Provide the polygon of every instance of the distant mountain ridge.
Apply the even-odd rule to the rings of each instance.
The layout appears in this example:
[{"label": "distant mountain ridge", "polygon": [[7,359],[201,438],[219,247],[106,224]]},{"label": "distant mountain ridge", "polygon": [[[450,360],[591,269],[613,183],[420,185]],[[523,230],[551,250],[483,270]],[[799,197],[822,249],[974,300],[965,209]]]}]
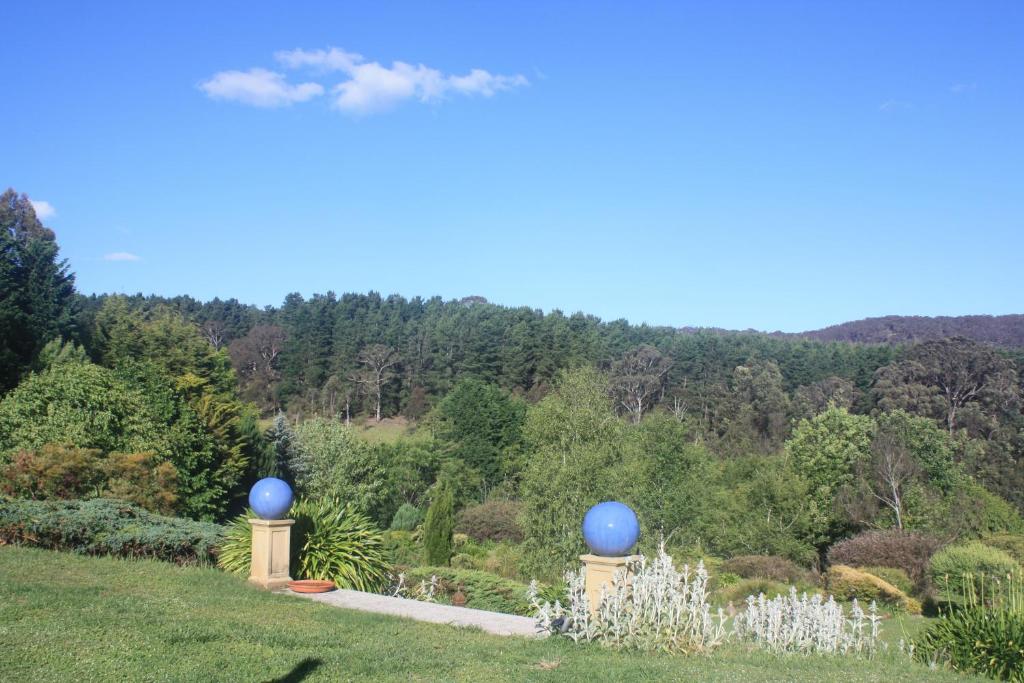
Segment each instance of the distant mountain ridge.
[{"label": "distant mountain ridge", "polygon": [[1006,347],[1024,347],[1024,314],[994,315],[942,316],[933,317],[921,316],[885,316],[842,323],[817,330],[785,335],[809,338],[824,341],[843,341],[867,343],[887,343],[896,344],[937,339],[958,336]]}]

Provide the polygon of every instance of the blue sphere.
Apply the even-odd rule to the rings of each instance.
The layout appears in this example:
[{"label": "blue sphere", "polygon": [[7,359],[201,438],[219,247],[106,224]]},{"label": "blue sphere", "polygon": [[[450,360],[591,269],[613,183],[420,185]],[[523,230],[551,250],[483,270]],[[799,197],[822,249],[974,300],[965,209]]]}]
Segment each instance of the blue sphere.
[{"label": "blue sphere", "polygon": [[600,556],[622,556],[627,554],[638,541],[640,530],[638,520],[633,510],[625,504],[613,501],[598,503],[586,513],[582,525],[584,539],[593,554]]},{"label": "blue sphere", "polygon": [[282,519],[291,507],[294,498],[291,487],[283,480],[271,477],[267,477],[256,482],[249,493],[249,504],[258,517],[265,520],[273,520]]}]

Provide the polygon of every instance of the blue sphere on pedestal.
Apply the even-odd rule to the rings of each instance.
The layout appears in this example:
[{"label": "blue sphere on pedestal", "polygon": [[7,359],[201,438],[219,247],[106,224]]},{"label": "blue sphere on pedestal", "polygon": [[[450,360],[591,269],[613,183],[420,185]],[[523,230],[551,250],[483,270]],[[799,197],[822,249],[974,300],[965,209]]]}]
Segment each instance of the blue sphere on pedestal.
[{"label": "blue sphere on pedestal", "polygon": [[584,540],[594,555],[612,557],[626,555],[638,541],[640,530],[638,520],[633,510],[625,504],[614,501],[600,503],[592,507],[585,515],[582,525]]},{"label": "blue sphere on pedestal", "polygon": [[291,506],[294,499],[291,487],[283,480],[271,477],[258,480],[249,492],[249,505],[260,519],[269,520],[276,520],[284,518]]}]

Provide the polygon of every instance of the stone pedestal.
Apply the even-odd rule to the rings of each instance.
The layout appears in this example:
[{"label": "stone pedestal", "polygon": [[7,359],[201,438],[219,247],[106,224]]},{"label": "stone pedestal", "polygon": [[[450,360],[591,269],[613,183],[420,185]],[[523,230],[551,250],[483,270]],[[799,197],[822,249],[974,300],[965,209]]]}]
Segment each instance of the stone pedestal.
[{"label": "stone pedestal", "polygon": [[295,521],[290,519],[276,520],[250,519],[249,522],[252,528],[252,543],[251,566],[249,581],[267,589],[284,588],[291,579],[289,575],[290,549],[290,530]]},{"label": "stone pedestal", "polygon": [[596,612],[601,600],[602,586],[607,591],[611,590],[615,574],[620,571],[626,572],[627,582],[629,578],[629,563],[636,560],[638,556],[630,556],[608,557],[587,554],[579,556],[585,567],[585,592],[587,596],[591,615]]}]

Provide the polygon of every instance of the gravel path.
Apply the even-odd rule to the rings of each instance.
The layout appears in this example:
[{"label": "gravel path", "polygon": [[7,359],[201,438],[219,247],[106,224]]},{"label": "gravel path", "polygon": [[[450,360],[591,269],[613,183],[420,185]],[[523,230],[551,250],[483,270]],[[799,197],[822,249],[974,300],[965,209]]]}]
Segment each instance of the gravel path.
[{"label": "gravel path", "polygon": [[339,589],[325,593],[309,594],[288,593],[333,606],[408,618],[420,621],[464,627],[475,627],[496,635],[540,637],[535,628],[535,622],[532,618],[480,610],[425,602],[356,591]]}]

